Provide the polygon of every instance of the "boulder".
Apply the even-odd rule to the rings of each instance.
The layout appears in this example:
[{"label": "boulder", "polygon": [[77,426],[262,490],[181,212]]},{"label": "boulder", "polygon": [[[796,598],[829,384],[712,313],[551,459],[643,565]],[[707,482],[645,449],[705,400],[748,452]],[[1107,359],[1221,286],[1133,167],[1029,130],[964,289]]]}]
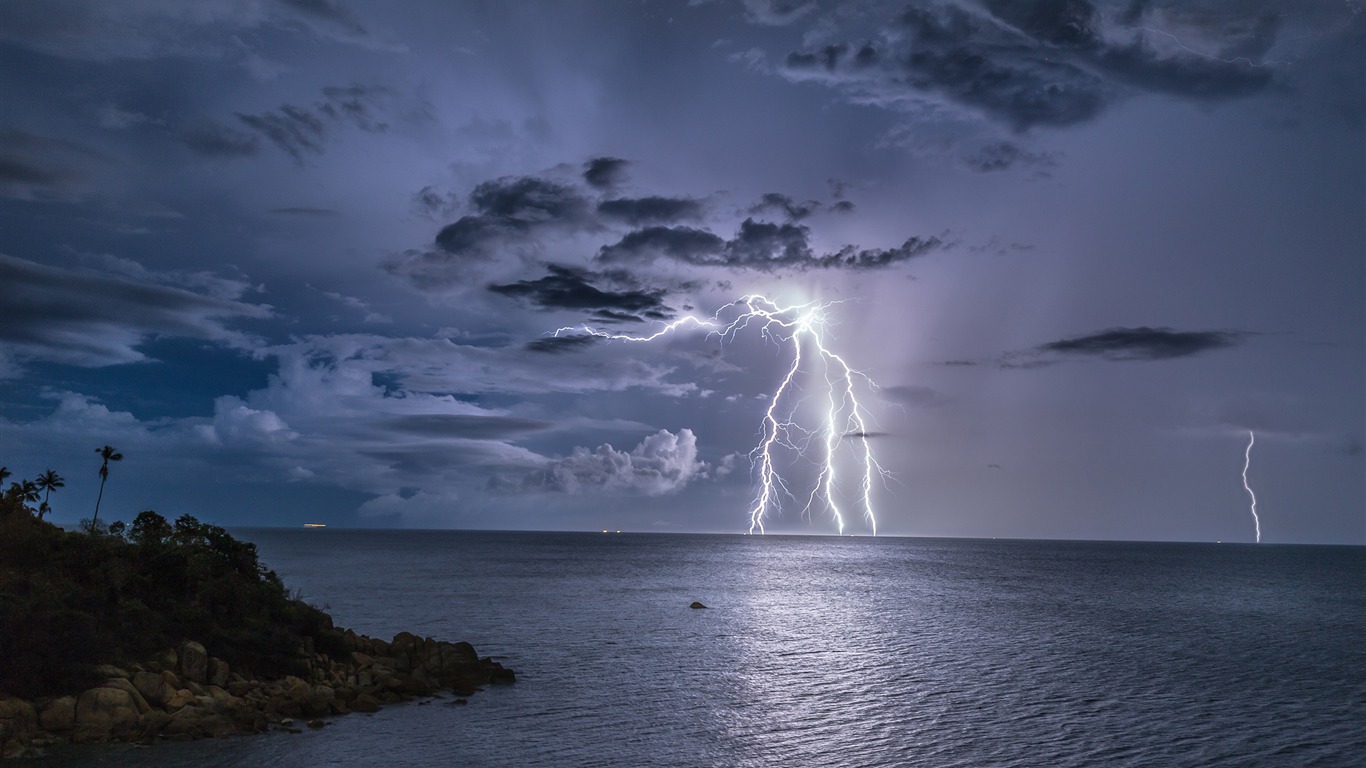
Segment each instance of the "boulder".
[{"label": "boulder", "polygon": [[94,667],[94,673],[99,676],[106,678],[122,678],[126,679],[130,677],[130,673],[122,668],[109,664],[101,664]]},{"label": "boulder", "polygon": [[168,649],[161,654],[157,659],[155,663],[162,671],[170,671],[179,669],[179,658],[175,649]]},{"label": "boulder", "polygon": [[163,681],[174,691],[185,687],[178,676],[174,671],[166,670],[161,673]]},{"label": "boulder", "polygon": [[203,645],[193,641],[189,641],[181,645],[178,651],[180,672],[183,677],[192,682],[202,685],[207,682],[208,655]]},{"label": "boulder", "polygon": [[138,739],[143,740],[152,739],[160,734],[172,720],[171,715],[159,709],[153,709],[140,716],[138,730]]},{"label": "boulder", "polygon": [[19,699],[0,697],[0,757],[6,758],[23,756],[31,754],[31,741],[37,733],[38,717],[33,706],[29,702]]},{"label": "boulder", "polygon": [[174,679],[174,674],[168,673],[159,674],[143,671],[134,673],[131,681],[133,685],[148,703],[158,707],[164,705],[174,694],[178,686],[169,683],[165,676],[169,675]]},{"label": "boulder", "polygon": [[708,607],[702,603],[698,601],[694,601],[688,606],[692,609],[705,609]]},{"label": "boulder", "polygon": [[379,700],[374,696],[368,693],[362,693],[355,698],[350,704],[350,708],[354,711],[363,712],[373,712],[379,710]]},{"label": "boulder", "polygon": [[195,699],[195,694],[188,689],[183,688],[174,692],[164,703],[164,709],[168,712],[174,713],[193,702]]},{"label": "boulder", "polygon": [[80,695],[76,703],[73,742],[100,741],[131,736],[136,732],[139,721],[139,713],[132,695],[128,691],[118,688],[102,687],[87,690]]},{"label": "boulder", "polygon": [[68,695],[59,697],[48,702],[39,713],[39,723],[44,730],[52,733],[63,734],[71,731],[74,727],[75,722],[76,698]]},{"label": "boulder", "polygon": [[406,653],[410,653],[418,649],[421,643],[421,639],[411,633],[406,632],[401,632],[394,636],[390,646],[393,653],[397,654]]},{"label": "boulder", "polygon": [[224,688],[228,685],[231,675],[231,671],[228,663],[215,657],[210,657],[208,661],[207,670],[207,680],[209,684]]},{"label": "boulder", "polygon": [[139,715],[144,713],[152,708],[147,701],[138,690],[128,679],[115,677],[107,680],[102,687],[122,690],[128,693],[134,704]]}]

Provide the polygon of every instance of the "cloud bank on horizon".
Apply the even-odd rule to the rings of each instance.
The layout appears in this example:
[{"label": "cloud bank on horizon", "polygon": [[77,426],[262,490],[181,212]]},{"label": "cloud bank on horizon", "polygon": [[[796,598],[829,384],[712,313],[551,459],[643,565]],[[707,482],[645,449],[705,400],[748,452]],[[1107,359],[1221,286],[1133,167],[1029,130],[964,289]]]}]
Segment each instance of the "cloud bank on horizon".
[{"label": "cloud bank on horizon", "polygon": [[[558,1],[479,10],[460,4],[156,2],[13,1],[0,10],[0,291],[0,461],[24,477],[52,467],[68,478],[56,518],[79,520],[95,488],[89,448],[114,443],[127,457],[107,491],[126,518],[147,507],[232,524],[334,523],[444,527],[743,531],[755,480],[747,459],[788,351],[760,336],[717,340],[702,329],[639,345],[552,330],[586,324],[637,335],[757,292],[788,301],[839,301],[829,331],[841,354],[881,385],[867,431],[893,481],[877,491],[880,531],[921,535],[1235,540],[1247,515],[1237,476],[1247,429],[1257,430],[1265,540],[1366,543],[1366,266],[1366,24],[1357,5],[1057,0],[893,3],[660,0],[598,13]],[[769,530],[826,532],[822,525],[788,514]],[[797,457],[786,470],[799,479],[818,471]]]}]

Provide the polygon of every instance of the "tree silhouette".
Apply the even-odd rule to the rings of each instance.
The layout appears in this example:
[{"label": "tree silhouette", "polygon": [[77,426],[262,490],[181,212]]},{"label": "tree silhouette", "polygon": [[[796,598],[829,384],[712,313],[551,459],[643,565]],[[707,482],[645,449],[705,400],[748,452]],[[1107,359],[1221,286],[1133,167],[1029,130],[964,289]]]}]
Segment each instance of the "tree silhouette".
[{"label": "tree silhouette", "polygon": [[58,489],[64,487],[64,479],[53,470],[49,469],[37,477],[36,484],[38,489],[44,491],[44,495],[42,503],[39,508],[38,517],[41,520],[46,513],[50,512],[50,508],[48,504],[48,499],[52,490]]},{"label": "tree silhouette", "polygon": [[102,480],[97,500],[94,516],[90,530],[93,536],[97,529],[98,513],[104,486],[108,476],[108,466],[110,461],[119,462],[125,457],[111,446],[105,445],[94,450],[103,459],[99,474]]},{"label": "tree silhouette", "polygon": [[13,511],[23,510],[31,512],[27,506],[29,503],[36,502],[39,498],[38,486],[33,481],[25,479],[21,481],[11,483],[10,487],[4,494],[6,501],[14,505]]},{"label": "tree silhouette", "polygon": [[4,481],[14,473],[8,470],[7,466],[0,466],[0,484],[3,484]]}]

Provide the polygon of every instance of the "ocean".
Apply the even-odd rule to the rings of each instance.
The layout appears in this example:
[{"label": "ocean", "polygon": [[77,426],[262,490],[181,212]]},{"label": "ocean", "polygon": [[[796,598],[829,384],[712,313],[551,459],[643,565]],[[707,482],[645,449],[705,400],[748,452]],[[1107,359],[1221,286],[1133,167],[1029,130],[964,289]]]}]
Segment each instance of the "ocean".
[{"label": "ocean", "polygon": [[386,638],[405,630],[446,640],[465,640],[518,672],[516,685],[489,688],[458,707],[448,698],[332,718],[322,730],[176,744],[68,748],[30,764],[72,766],[699,766],[1152,767],[1366,766],[1366,547],[589,533],[525,533],[251,529],[234,533],[257,543],[263,560],[306,600],[330,611],[339,625]]}]

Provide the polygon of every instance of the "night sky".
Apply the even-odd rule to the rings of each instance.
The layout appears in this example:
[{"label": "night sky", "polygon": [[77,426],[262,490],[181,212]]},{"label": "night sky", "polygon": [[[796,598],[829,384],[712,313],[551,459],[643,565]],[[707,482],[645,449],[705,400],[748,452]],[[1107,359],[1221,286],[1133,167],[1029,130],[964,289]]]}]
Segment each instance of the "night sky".
[{"label": "night sky", "polygon": [[[874,488],[880,535],[1252,542],[1255,530],[1241,476],[1250,429],[1257,435],[1248,473],[1266,542],[1366,543],[1366,20],[1359,2],[996,0],[920,3],[806,1],[360,3],[342,0],[3,0],[0,14],[0,459],[19,479],[53,468],[68,481],[50,500],[58,523],[90,517],[99,485],[97,447],[110,443],[127,457],[111,468],[100,517],[129,520],[144,508],[229,525],[745,532],[756,483],[749,456],[793,349],[752,330],[726,339],[689,327],[645,345],[555,329],[587,325],[609,334],[648,335],[687,315],[705,317],[748,293],[787,303],[827,302],[829,345],[877,384],[861,390],[870,428],[837,441],[870,445],[889,477]],[[820,452],[780,456],[792,493],[768,532],[834,533],[825,510],[801,515]],[[807,419],[825,397],[821,372],[804,368],[793,387],[798,419]],[[846,504],[858,494],[847,451],[836,496]],[[855,513],[845,532],[869,532]]]}]

